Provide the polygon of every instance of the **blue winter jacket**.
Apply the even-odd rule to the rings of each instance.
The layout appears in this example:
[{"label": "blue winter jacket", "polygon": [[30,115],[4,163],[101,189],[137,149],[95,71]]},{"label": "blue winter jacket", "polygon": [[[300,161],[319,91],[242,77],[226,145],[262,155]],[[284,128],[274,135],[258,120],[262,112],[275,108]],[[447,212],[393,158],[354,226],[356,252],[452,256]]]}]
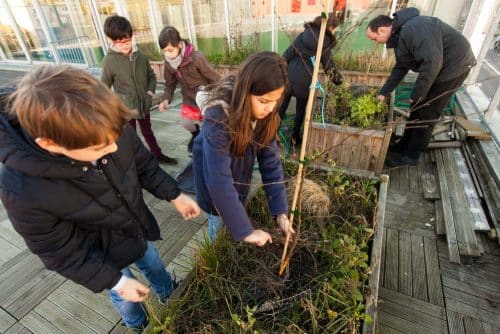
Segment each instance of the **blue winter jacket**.
[{"label": "blue winter jacket", "polygon": [[238,241],[243,239],[254,230],[243,204],[247,197],[252,177],[254,163],[257,159],[271,214],[276,215],[289,212],[284,182],[284,174],[280,158],[278,145],[274,139],[267,147],[258,149],[256,143],[249,146],[242,157],[231,156],[229,146],[229,136],[225,122],[227,117],[221,105],[206,109],[204,124],[200,134],[196,137],[193,148],[193,167],[197,202],[204,211],[210,214],[220,216],[234,240]]}]

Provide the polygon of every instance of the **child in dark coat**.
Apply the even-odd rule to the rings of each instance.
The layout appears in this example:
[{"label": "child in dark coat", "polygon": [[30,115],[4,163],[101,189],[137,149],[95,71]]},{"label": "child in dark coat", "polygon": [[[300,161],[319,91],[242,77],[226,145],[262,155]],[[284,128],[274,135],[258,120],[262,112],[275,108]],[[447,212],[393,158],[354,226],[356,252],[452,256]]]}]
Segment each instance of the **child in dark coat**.
[{"label": "child in dark coat", "polygon": [[95,292],[107,289],[113,304],[129,328],[142,329],[148,324],[142,303],[148,295],[150,289],[135,279],[128,266],[136,263],[162,302],[171,295],[173,283],[152,242],[160,239],[160,230],[154,217],[144,202],[142,189],[145,189],[157,197],[171,202],[185,220],[197,216],[201,210],[194,201],[181,193],[175,180],[163,171],[154,157],[144,146],[133,129],[127,123],[130,111],[110,89],[87,73],[74,67],[49,65],[35,69],[23,78],[14,94],[10,110],[3,110],[0,114],[0,196],[14,228],[24,239],[30,250],[39,257],[47,268]]}]

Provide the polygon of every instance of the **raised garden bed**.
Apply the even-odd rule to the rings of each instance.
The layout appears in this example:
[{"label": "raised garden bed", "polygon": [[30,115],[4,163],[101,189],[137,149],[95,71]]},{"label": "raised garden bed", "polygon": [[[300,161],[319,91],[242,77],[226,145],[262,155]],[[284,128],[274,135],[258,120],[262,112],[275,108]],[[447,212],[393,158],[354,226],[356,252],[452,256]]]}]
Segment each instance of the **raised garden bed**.
[{"label": "raised garden bed", "polygon": [[[164,314],[163,323],[153,326],[153,330],[171,333],[365,333],[374,333],[375,326],[381,251],[388,177],[381,177],[380,181],[355,179],[335,171],[323,172],[308,172],[307,178],[317,183],[308,189],[304,188],[300,208],[300,236],[289,264],[289,268],[282,277],[278,275],[279,261],[283,246],[283,238],[272,231],[273,243],[262,248],[232,241],[226,231],[220,234],[213,245],[206,245],[202,247],[195,267],[174,293]],[[248,209],[256,227],[274,231],[276,227],[269,215],[264,194],[260,189],[250,203]],[[294,167],[287,166],[292,175]]]},{"label": "raised garden bed", "polygon": [[377,89],[364,86],[345,85],[337,86],[327,84],[325,110],[321,111],[321,99],[315,101],[315,113],[309,129],[309,136],[307,144],[306,153],[316,166],[328,167],[332,164],[350,174],[365,177],[375,177],[380,175],[383,167],[392,133],[392,105],[376,102]]}]

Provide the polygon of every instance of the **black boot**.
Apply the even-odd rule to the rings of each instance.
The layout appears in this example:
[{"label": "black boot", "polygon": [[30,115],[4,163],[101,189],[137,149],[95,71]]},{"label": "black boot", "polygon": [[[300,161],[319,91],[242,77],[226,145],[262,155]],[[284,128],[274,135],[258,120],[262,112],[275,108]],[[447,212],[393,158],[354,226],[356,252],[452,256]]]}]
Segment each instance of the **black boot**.
[{"label": "black boot", "polygon": [[191,132],[192,136],[187,145],[187,149],[189,153],[192,153],[192,149],[193,147],[194,141],[196,137],[200,132],[199,125],[197,124],[195,124],[196,130],[193,132]]}]

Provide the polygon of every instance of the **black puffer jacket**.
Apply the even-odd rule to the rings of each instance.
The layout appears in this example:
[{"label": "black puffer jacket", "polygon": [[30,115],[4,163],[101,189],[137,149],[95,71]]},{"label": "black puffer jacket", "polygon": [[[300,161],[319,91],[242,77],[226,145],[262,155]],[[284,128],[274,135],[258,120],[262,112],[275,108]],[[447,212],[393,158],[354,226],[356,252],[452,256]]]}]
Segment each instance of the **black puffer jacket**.
[{"label": "black puffer jacket", "polygon": [[134,262],[144,254],[147,245],[145,240],[158,240],[160,236],[158,224],[143,200],[142,192],[143,188],[162,199],[170,200],[176,198],[180,192],[174,179],[160,169],[156,160],[143,145],[133,130],[128,125],[117,143],[119,150],[98,160],[96,166],[90,163],[74,161],[64,156],[54,156],[40,149],[11,116],[1,111],[0,116],[0,161],[4,164],[0,169],[0,196],[15,230],[22,235],[31,251],[40,257],[47,269],[55,271],[95,292],[115,286],[121,276],[120,269]]},{"label": "black puffer jacket", "polygon": [[394,48],[396,59],[396,64],[385,84],[381,89],[380,94],[387,95],[393,90],[410,69],[419,73],[415,86],[412,93],[411,99],[416,102],[425,98],[434,82],[443,82],[456,78],[470,70],[476,63],[475,58],[468,41],[459,31],[435,17],[420,16],[417,8],[406,8],[395,13],[391,35],[386,44],[388,48]]},{"label": "black puffer jacket", "polygon": [[[317,27],[310,26],[300,33],[284,53],[283,56],[287,61],[288,67],[289,89],[292,95],[301,98],[306,99],[309,94],[309,89],[312,80],[313,66],[311,59],[316,53],[320,31]],[[321,62],[323,68],[332,78],[339,75],[332,59],[332,49],[336,42],[335,37],[330,33],[326,33],[324,39],[322,51]]]}]

